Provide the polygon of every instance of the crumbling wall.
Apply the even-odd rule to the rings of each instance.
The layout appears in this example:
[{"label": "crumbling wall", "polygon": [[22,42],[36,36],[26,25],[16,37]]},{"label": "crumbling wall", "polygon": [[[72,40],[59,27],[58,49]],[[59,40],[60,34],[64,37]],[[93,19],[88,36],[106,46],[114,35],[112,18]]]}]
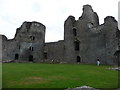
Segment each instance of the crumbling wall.
[{"label": "crumbling wall", "polygon": [[54,62],[52,63],[57,62],[63,62],[64,60],[64,41],[59,41],[57,42],[53,42],[47,43],[45,44],[45,48],[44,53],[47,53],[47,58],[45,55],[44,60],[46,62]]}]

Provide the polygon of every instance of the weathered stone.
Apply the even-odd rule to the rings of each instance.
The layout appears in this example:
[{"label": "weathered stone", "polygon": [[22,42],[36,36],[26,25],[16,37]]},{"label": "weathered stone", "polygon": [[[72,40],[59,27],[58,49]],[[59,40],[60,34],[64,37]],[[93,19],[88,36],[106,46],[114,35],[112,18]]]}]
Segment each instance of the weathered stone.
[{"label": "weathered stone", "polygon": [[[5,42],[4,43],[5,48],[3,48],[4,55],[3,56],[3,60],[7,60],[5,59],[11,60],[15,60],[17,62],[26,62],[31,61],[38,62],[44,59],[44,51],[45,35],[45,26],[40,23],[36,22],[24,22],[20,28],[18,28],[15,36],[14,39],[10,40],[8,40]],[[4,39],[3,41],[5,41]]]},{"label": "weathered stone", "polygon": [[[72,21],[67,19],[64,26],[65,26],[64,30],[65,34],[64,33],[65,54],[65,60],[68,60],[68,62],[77,62],[78,57],[80,57],[80,62],[85,63],[96,63],[97,58],[101,58],[100,59],[101,64],[117,64],[118,59],[115,58],[117,57],[113,54],[119,49],[119,37],[115,34],[120,32],[118,29],[116,20],[112,17],[110,16],[105,18],[105,23],[101,25],[98,24],[99,20],[97,14],[95,13],[90,5],[85,5],[83,8],[83,13],[81,17],[76,22],[75,26],[70,22]],[[74,43],[76,39],[80,42],[79,43],[80,50],[78,51],[74,49],[75,45],[75,43]],[[74,35],[73,31],[74,27],[76,30],[76,35]]]},{"label": "weathered stone", "polygon": [[120,31],[119,31],[117,22],[114,17],[110,16],[106,17],[103,24],[99,25],[99,18],[96,12],[94,12],[94,11],[90,5],[84,5],[83,8],[83,13],[81,17],[77,20],[76,21],[74,16],[70,16],[65,20],[64,27],[64,40],[63,40],[56,42],[45,43],[45,26],[42,24],[34,21],[32,22],[24,22],[18,29],[17,27],[16,33],[14,38],[9,40],[4,36],[2,36],[3,56],[3,60],[13,60],[16,62],[42,62],[61,63],[65,62],[70,63],[89,63],[96,64],[98,57],[100,60],[101,64],[105,64],[114,65],[118,64],[120,61],[120,50]]}]

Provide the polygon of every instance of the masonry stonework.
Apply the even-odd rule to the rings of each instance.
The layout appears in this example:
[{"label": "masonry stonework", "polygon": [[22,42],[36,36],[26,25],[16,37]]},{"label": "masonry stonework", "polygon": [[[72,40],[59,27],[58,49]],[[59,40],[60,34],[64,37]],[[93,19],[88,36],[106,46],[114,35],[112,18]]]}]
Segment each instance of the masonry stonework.
[{"label": "masonry stonework", "polygon": [[95,64],[97,59],[99,58],[102,65],[103,64],[115,65],[119,63],[120,49],[120,32],[118,29],[118,24],[114,17],[110,16],[108,16],[104,19],[104,23],[100,25],[99,22],[99,18],[96,12],[94,12],[94,11],[90,5],[84,5],[83,8],[83,12],[81,17],[77,20],[76,21],[74,16],[70,16],[65,20],[64,27],[64,40],[61,40],[57,42],[53,42],[45,43],[45,31],[46,27],[42,24],[38,22],[25,22],[20,26],[22,27],[17,28],[15,36],[13,39],[7,39],[7,37],[3,35],[1,35],[3,43],[2,42],[3,50],[2,48],[3,54],[3,62],[7,60],[11,60],[15,62],[56,62],[77,63],[88,63]]}]

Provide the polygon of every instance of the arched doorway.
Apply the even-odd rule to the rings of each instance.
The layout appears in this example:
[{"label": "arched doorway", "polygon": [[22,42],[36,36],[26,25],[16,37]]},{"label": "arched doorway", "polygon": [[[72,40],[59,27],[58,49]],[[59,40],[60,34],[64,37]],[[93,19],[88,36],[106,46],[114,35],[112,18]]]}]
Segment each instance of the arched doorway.
[{"label": "arched doorway", "polygon": [[32,62],[33,62],[33,55],[29,55],[29,61]]},{"label": "arched doorway", "polygon": [[77,62],[80,63],[81,61],[81,60],[80,56],[77,56]]},{"label": "arched doorway", "polygon": [[15,60],[18,60],[19,58],[19,54],[16,53],[15,56]]}]

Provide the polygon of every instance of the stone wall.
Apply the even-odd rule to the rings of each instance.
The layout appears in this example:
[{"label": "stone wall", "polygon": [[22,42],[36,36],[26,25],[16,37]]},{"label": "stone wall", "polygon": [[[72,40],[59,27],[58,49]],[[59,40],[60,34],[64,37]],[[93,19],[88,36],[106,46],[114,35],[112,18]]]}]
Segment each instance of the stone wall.
[{"label": "stone wall", "polygon": [[44,60],[50,62],[63,62],[64,60],[64,40],[63,42],[62,40],[57,42],[47,43],[45,45],[45,49],[44,54],[47,54],[47,57],[45,56]]}]

